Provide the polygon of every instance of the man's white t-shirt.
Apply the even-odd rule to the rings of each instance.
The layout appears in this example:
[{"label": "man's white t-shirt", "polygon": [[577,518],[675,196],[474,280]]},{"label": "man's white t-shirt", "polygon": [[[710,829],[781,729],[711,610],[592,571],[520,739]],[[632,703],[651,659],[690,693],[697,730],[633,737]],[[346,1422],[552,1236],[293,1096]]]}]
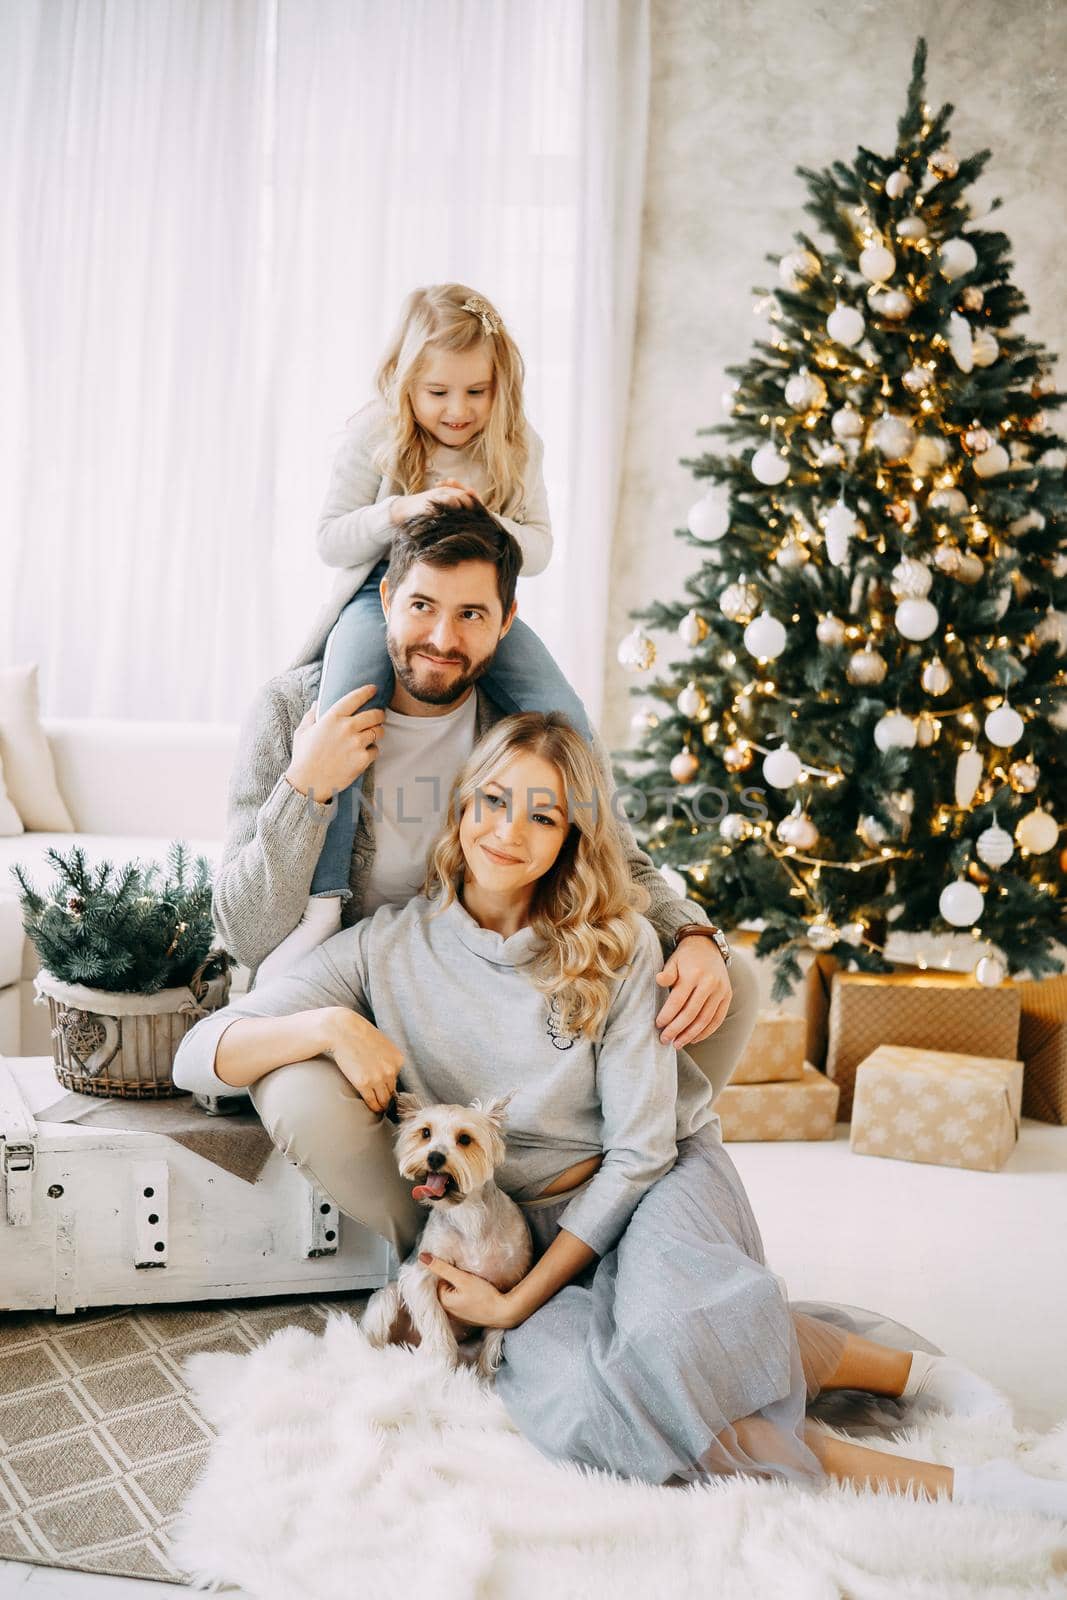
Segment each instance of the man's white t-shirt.
[{"label": "man's white t-shirt", "polygon": [[373,803],[372,817],[376,849],[365,892],[363,914],[368,915],[385,903],[402,905],[422,890],[429,851],[444,824],[453,782],[476,743],[477,694],[473,689],[459,707],[436,716],[410,716],[387,708],[384,713],[385,729],[379,755],[367,770],[364,782],[364,803]]}]

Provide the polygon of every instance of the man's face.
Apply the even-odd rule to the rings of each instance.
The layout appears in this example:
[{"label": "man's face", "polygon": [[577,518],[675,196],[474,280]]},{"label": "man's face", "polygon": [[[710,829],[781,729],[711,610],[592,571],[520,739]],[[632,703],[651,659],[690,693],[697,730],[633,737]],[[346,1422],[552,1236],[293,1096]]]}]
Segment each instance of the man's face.
[{"label": "man's face", "polygon": [[510,627],[517,609],[514,601],[506,618],[502,611],[495,568],[487,561],[471,560],[447,569],[416,561],[392,596],[383,578],[380,590],[387,623],[387,648],[398,680],[412,697],[427,704],[446,705],[457,702],[488,667],[500,642]]}]

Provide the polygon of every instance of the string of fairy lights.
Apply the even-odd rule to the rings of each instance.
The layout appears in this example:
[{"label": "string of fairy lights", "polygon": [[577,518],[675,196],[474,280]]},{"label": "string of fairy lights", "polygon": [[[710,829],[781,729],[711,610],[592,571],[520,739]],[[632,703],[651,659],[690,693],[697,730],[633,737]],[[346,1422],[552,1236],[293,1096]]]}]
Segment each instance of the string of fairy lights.
[{"label": "string of fairy lights", "polygon": [[[928,198],[903,164],[884,181],[885,196],[910,203],[889,234],[878,227],[865,202],[852,209],[852,236],[860,277],[867,281],[866,314],[839,293],[822,332],[787,319],[775,296],[761,296],[754,309],[779,327],[769,346],[784,358],[772,378],[774,399],[781,381],[785,410],[760,395],[751,402],[739,382],[724,399],[730,414],[768,433],[749,461],[731,464],[752,476],[758,499],[736,505],[732,524],[713,488],[689,512],[688,529],[700,543],[715,544],[729,532],[773,535],[771,553],[757,552],[762,588],[742,572],[715,596],[721,615],[741,626],[744,651],[755,665],[746,672],[733,648],[716,657],[716,665],[735,682],[715,712],[695,676],[675,694],[677,709],[692,725],[669,768],[678,785],[690,783],[701,767],[694,739],[716,748],[728,773],[742,774],[761,756],[763,777],[771,787],[797,795],[793,810],[777,822],[728,812],[706,859],[685,866],[698,887],[725,853],[755,840],[777,861],[808,915],[807,940],[815,949],[862,945],[884,953],[863,917],[835,926],[821,892],[822,873],[861,873],[922,855],[907,844],[912,804],[908,790],[887,797],[897,839],[874,816],[861,817],[856,832],[867,853],[845,859],[819,853],[819,830],[808,811],[813,786],[842,784],[850,775],[831,759],[822,766],[794,752],[786,736],[773,747],[754,738],[761,697],[787,707],[794,723],[806,702],[843,703],[831,688],[800,697],[780,690],[773,665],[789,643],[786,624],[774,612],[774,570],[793,572],[815,558],[843,570],[850,583],[849,615],[819,612],[815,632],[821,646],[848,651],[844,675],[851,686],[878,687],[900,642],[923,645],[916,675],[929,701],[915,714],[888,708],[873,726],[878,750],[930,748],[946,733],[957,749],[953,805],[941,804],[928,822],[932,831],[967,839],[967,817],[1005,790],[1033,796],[1041,781],[1040,768],[1025,748],[1028,717],[1042,710],[1049,685],[1012,697],[1011,683],[1024,675],[998,620],[1033,589],[1016,559],[1028,533],[1045,528],[1044,513],[1034,508],[1003,526],[981,503],[981,490],[1031,460],[1034,441],[1042,441],[1042,467],[1063,465],[1057,439],[1047,434],[1041,398],[1052,391],[1045,360],[1031,389],[1008,390],[1013,409],[995,427],[948,417],[946,376],[992,366],[1012,348],[987,325],[991,315],[982,287],[966,284],[947,320],[933,333],[907,324],[916,306],[930,299],[934,271],[950,284],[974,271],[979,257],[969,238],[937,238],[937,221],[924,215]],[[1056,886],[1039,872],[1058,841],[1059,823],[1043,804],[1019,818],[1012,836],[995,821],[974,838],[968,867],[940,893],[943,920],[980,941],[986,868],[1002,868],[1017,850],[1039,870],[1038,888],[1051,892]],[[991,626],[961,637],[929,598],[935,571],[964,587],[995,580]],[[804,514],[825,472],[852,464],[864,444],[881,458],[872,483],[884,502],[884,522],[864,480],[853,479],[860,509],[846,502],[844,483],[835,502]],[[907,343],[900,398],[866,333],[870,314]],[[788,252],[778,264],[782,285],[794,295],[825,283],[821,259],[806,248]],[[630,670],[647,671],[656,659],[655,643],[639,626],[619,645],[619,661]],[[1050,606],[1025,641],[1026,650],[1050,642],[1067,651],[1067,617]],[[896,608],[890,614],[872,593],[879,575],[865,571],[864,555],[884,555],[899,550],[889,586]],[[698,607],[691,608],[677,629],[684,645],[698,650],[710,630]],[[952,152],[939,149],[926,159],[934,185],[959,172]],[[991,692],[940,705],[959,677],[970,682],[981,673]],[[976,970],[982,982],[1001,982],[1005,966],[989,945]],[[918,497],[933,525],[933,544],[908,546],[923,520]],[[1047,564],[1056,579],[1067,575],[1067,553],[1060,551]],[[633,718],[636,735],[659,725],[654,711]],[[924,106],[923,139],[931,132],[931,110]],[[831,402],[829,385],[846,389],[843,400]],[[829,278],[836,292],[846,290],[842,273]]]}]

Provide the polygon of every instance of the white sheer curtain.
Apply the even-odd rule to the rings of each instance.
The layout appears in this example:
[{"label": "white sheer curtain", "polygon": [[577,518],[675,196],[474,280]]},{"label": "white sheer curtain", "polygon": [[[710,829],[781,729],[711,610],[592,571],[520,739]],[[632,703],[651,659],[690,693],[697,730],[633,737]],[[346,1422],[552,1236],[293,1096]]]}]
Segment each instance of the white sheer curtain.
[{"label": "white sheer curtain", "polygon": [[414,283],[460,279],[496,301],[528,360],[528,414],[544,437],[557,549],[547,574],[522,585],[521,605],[597,715],[601,694],[606,600],[634,317],[648,86],[648,0],[26,0],[0,5],[0,197],[5,226],[0,271],[0,529],[3,537],[0,660],[40,660],[46,709],[67,715],[232,719],[265,677],[285,666],[327,582],[312,545],[315,514],[344,418],[367,399],[373,367],[403,296]]}]

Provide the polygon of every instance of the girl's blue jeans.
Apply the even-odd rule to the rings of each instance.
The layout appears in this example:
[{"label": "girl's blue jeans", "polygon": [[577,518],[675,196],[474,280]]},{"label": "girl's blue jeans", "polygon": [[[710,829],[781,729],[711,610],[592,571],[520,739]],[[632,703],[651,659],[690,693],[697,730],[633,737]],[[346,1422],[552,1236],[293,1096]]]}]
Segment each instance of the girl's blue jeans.
[{"label": "girl's blue jeans", "polygon": [[[345,607],[330,634],[325,648],[317,711],[318,715],[355,687],[373,682],[378,690],[362,709],[388,706],[396,683],[386,644],[386,627],[378,585],[388,566],[383,559],[368,576],[360,590]],[[593,736],[583,705],[534,631],[517,617],[501,642],[483,679],[493,701],[506,713],[525,711],[561,711],[588,742]],[[339,794],[337,811],[329,826],[312,881],[311,895],[347,897],[359,798],[363,776]]]}]

